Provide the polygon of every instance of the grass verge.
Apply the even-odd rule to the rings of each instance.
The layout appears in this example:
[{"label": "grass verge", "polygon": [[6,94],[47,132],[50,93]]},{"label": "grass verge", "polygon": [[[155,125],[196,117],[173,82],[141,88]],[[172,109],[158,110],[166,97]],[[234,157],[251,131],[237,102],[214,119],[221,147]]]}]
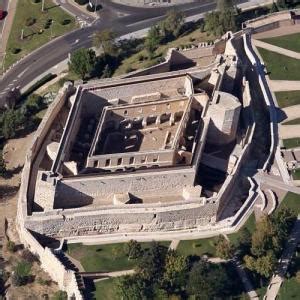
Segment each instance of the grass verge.
[{"label": "grass verge", "polygon": [[[125,249],[126,243],[121,243],[101,245],[85,245],[77,243],[79,244],[68,244],[67,254],[79,261],[82,265],[86,272],[109,272],[125,270],[134,268],[136,264],[137,260],[129,260],[126,254]],[[150,241],[149,243],[141,243],[142,249],[146,249],[151,245]],[[165,241],[167,242],[160,242],[161,245],[168,247],[171,242]]]},{"label": "grass verge", "polygon": [[270,79],[275,80],[300,80],[300,71],[299,73],[300,65],[300,60],[295,59],[273,52],[269,51],[265,49],[257,47],[262,57],[267,69],[270,74]]},{"label": "grass verge", "polygon": [[287,149],[295,148],[300,147],[300,138],[293,138],[289,139],[284,139],[283,142],[284,147]]},{"label": "grass verge", "polygon": [[300,123],[300,118],[298,118],[288,121],[285,122],[281,124],[283,125],[299,125]]},{"label": "grass verge", "polygon": [[107,300],[107,299],[111,300],[115,300],[119,299],[117,295],[116,286],[117,279],[115,278],[111,278],[109,279],[103,280],[96,282],[95,283],[95,290],[92,295],[93,295],[93,299],[102,300]]},{"label": "grass verge", "polygon": [[297,169],[292,171],[292,176],[294,180],[300,180],[300,169]]},{"label": "grass verge", "polygon": [[282,108],[300,104],[300,90],[298,91],[292,91],[276,92],[275,94],[279,107]]},{"label": "grass verge", "polygon": [[270,44],[280,47],[297,52],[300,52],[300,33],[297,33],[293,34],[282,36],[275,37],[263,39],[261,40],[263,41]]},{"label": "grass verge", "polygon": [[280,205],[280,209],[282,207],[286,207],[290,209],[298,214],[300,213],[300,195],[290,192],[289,191],[283,200]]},{"label": "grass verge", "polygon": [[[62,35],[71,30],[77,27],[75,19],[63,10],[51,0],[45,0],[45,12],[41,11],[42,2],[36,3],[35,4],[30,0],[18,1],[16,12],[7,45],[4,67],[7,68],[22,57],[45,44],[55,37]],[[24,31],[24,37],[22,41],[21,34],[22,28]],[[49,24],[50,20],[52,20],[52,24],[50,27]]]}]

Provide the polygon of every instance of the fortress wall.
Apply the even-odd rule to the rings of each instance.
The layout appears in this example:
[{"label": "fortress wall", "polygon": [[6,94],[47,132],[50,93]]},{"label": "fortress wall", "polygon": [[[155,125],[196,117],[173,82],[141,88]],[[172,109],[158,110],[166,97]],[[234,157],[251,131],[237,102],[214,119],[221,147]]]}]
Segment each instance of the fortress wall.
[{"label": "fortress wall", "polygon": [[42,269],[50,275],[52,279],[58,283],[60,289],[67,292],[69,298],[73,297],[77,300],[84,299],[79,289],[74,271],[66,269],[65,267],[55,255],[48,247],[42,247],[41,245],[26,228],[22,228],[20,232],[20,237],[25,246],[29,248],[32,253],[36,254],[39,258],[41,265]]},{"label": "fortress wall", "polygon": [[148,195],[157,195],[173,193],[176,194],[182,194],[182,186],[193,186],[195,171],[192,167],[187,167],[185,168],[175,169],[166,171],[160,170],[154,173],[153,172],[140,174],[136,173],[118,174],[115,176],[100,176],[84,177],[64,179],[58,182],[56,192],[55,202],[59,203],[59,207],[72,207],[72,205],[78,205],[78,203],[92,203],[95,198],[102,199],[112,198],[114,194],[126,193],[130,193],[138,197]]},{"label": "fortress wall", "polygon": [[109,233],[120,232],[159,231],[194,228],[198,226],[214,222],[214,218],[217,208],[217,204],[210,204],[202,205],[202,201],[197,203],[192,203],[186,204],[182,203],[171,207],[158,207],[150,209],[139,207],[132,208],[128,207],[116,208],[108,210],[95,210],[86,212],[71,210],[63,211],[57,210],[56,215],[46,214],[42,214],[27,218],[25,226],[34,231],[49,236],[62,237]]}]

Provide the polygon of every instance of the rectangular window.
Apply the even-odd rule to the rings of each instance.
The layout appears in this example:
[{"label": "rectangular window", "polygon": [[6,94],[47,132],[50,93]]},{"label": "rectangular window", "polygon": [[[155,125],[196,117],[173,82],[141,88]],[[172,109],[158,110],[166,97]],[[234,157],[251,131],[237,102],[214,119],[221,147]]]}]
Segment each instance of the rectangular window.
[{"label": "rectangular window", "polygon": [[121,165],[122,163],[122,158],[118,158],[117,165]]},{"label": "rectangular window", "polygon": [[106,167],[110,166],[110,159],[106,159],[105,166]]},{"label": "rectangular window", "polygon": [[134,157],[130,157],[129,162],[129,164],[133,164],[134,162]]}]

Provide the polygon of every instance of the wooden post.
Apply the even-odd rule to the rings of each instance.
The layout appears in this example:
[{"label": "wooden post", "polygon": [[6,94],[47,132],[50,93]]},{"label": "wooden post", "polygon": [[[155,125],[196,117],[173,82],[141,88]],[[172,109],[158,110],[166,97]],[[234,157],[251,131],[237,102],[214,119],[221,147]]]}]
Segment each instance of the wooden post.
[{"label": "wooden post", "polygon": [[25,39],[24,38],[24,29],[22,29],[21,32],[21,40]]},{"label": "wooden post", "polygon": [[44,12],[44,10],[45,0],[42,0],[42,12]]}]

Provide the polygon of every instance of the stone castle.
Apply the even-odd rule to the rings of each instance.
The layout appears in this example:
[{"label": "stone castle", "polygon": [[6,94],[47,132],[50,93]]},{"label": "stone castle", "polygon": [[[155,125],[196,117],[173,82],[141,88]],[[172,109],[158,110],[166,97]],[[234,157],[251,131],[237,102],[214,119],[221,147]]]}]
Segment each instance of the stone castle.
[{"label": "stone castle", "polygon": [[[48,263],[44,266],[52,277],[62,285],[63,289],[80,297],[79,291],[74,291],[74,274],[64,270],[53,255],[47,240],[68,240],[75,237],[79,240],[88,236],[100,237],[107,234],[128,233],[176,232],[183,230],[198,230],[223,223],[235,224],[237,218],[246,212],[253,197],[253,184],[247,183],[247,194],[236,194],[235,190],[242,185],[240,171],[243,161],[247,160],[255,126],[252,117],[249,85],[244,76],[243,66],[236,50],[235,37],[230,34],[212,44],[203,43],[183,50],[170,49],[164,62],[153,67],[111,79],[99,80],[75,86],[67,82],[48,110],[36,133],[33,143],[26,157],[18,205],[18,227],[22,241]],[[57,265],[54,271],[49,270],[52,263]],[[225,217],[235,215],[230,220]]]}]

